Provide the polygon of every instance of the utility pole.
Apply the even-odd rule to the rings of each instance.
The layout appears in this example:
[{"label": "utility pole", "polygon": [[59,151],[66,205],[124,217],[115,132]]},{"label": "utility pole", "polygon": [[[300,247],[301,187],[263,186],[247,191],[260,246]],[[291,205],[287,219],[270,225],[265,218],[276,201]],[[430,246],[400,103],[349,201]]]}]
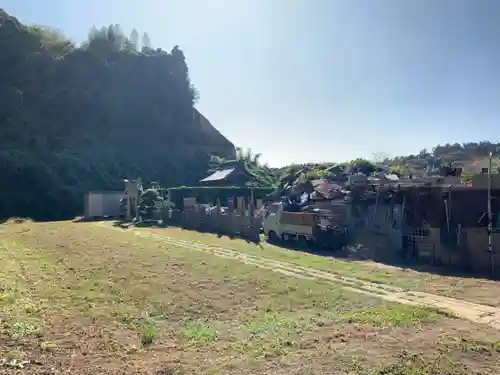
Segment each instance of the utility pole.
[{"label": "utility pole", "polygon": [[488,203],[487,207],[488,213],[488,252],[490,257],[491,272],[493,276],[495,273],[495,261],[494,254],[492,246],[492,210],[491,199],[492,165],[492,152],[489,153],[488,176],[488,194],[487,192],[488,198]]}]

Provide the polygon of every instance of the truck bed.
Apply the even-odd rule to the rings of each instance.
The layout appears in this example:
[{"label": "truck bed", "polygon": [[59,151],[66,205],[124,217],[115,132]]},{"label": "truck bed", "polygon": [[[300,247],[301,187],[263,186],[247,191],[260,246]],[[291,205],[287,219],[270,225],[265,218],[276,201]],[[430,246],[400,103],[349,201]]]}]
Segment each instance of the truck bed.
[{"label": "truck bed", "polygon": [[281,224],[299,226],[309,226],[311,227],[315,226],[315,222],[314,213],[306,212],[291,212],[283,211],[281,215],[280,222]]}]

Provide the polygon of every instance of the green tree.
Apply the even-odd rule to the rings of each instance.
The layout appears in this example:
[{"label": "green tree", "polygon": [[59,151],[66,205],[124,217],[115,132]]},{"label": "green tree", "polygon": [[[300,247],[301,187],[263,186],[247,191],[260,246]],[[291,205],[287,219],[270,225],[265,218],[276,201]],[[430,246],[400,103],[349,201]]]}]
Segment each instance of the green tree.
[{"label": "green tree", "polygon": [[277,173],[271,168],[267,164],[263,164],[260,162],[261,154],[257,153],[254,154],[251,149],[244,150],[238,147],[236,149],[236,159],[230,160],[215,156],[212,157],[209,163],[208,173],[212,173],[227,164],[232,164],[237,163],[243,167],[252,177],[250,184],[255,186],[270,187],[278,185],[279,179]]},{"label": "green tree", "polygon": [[202,128],[199,120],[194,120],[194,89],[184,55],[178,46],[170,52],[150,49],[143,54],[129,48],[130,44],[118,25],[90,28],[88,40],[78,47],[56,30],[40,26],[26,26],[0,9],[0,181],[9,181],[0,185],[0,219],[12,216],[31,217],[37,219],[57,219],[70,218],[83,212],[83,195],[90,190],[123,190],[123,179],[141,177],[146,183],[153,180],[167,187],[194,184],[205,175],[209,153],[232,159],[235,155],[234,146],[214,129],[206,126]]},{"label": "green tree", "polygon": [[139,48],[139,35],[136,29],[134,28],[131,33],[130,38],[129,38],[132,45],[135,49],[136,50],[140,49]]},{"label": "green tree", "polygon": [[149,35],[146,33],[144,33],[142,37],[141,44],[142,44],[142,48],[146,50],[147,51],[151,49],[152,48],[151,43],[151,41]]}]

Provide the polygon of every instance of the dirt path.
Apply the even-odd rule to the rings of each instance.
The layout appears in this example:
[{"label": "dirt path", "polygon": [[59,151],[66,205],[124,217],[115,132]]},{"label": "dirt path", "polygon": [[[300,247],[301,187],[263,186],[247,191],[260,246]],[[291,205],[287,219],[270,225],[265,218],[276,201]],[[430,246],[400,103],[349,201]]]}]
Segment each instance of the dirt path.
[{"label": "dirt path", "polygon": [[[243,254],[231,249],[222,248],[191,241],[182,240],[156,234],[141,232],[130,228],[137,236],[157,238],[172,245],[192,250],[196,250],[212,254],[217,256],[236,260],[262,268],[269,269],[289,276],[338,284],[342,284],[345,288],[355,292],[377,297],[388,301],[411,305],[416,305],[434,308],[450,313],[464,319],[479,323],[486,324],[500,330],[500,308],[488,306],[422,292],[408,291],[388,285],[373,283],[354,278],[340,276],[336,274],[299,266],[289,263],[251,255]],[[101,222],[100,224],[116,230],[124,230],[113,227],[107,222]]]}]

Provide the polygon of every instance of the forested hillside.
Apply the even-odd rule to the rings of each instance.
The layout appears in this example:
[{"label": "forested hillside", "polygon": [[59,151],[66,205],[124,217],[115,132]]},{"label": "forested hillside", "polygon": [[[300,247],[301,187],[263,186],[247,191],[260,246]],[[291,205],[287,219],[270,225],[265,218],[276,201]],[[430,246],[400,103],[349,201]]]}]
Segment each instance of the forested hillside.
[{"label": "forested hillside", "polygon": [[301,178],[310,180],[329,176],[344,171],[357,171],[369,175],[375,172],[383,171],[397,174],[407,178],[410,174],[417,175],[424,171],[432,175],[443,175],[451,171],[450,167],[461,167],[467,176],[480,172],[482,168],[488,167],[490,151],[492,155],[492,170],[494,174],[500,171],[500,143],[492,143],[488,141],[481,142],[473,142],[448,144],[435,146],[431,151],[425,149],[416,154],[391,158],[382,152],[375,153],[371,161],[360,158],[342,163],[325,162],[321,163],[308,163],[297,165],[291,165],[281,168],[273,169],[274,174],[281,177],[281,182],[290,180],[299,170],[303,170]]},{"label": "forested hillside", "polygon": [[438,171],[441,167],[451,164],[454,166],[461,167],[468,172],[478,172],[484,167],[488,167],[489,152],[493,154],[493,165],[495,168],[500,166],[499,160],[500,152],[500,143],[492,143],[488,141],[473,142],[438,145],[431,150],[424,149],[418,154],[391,158],[387,158],[383,162],[387,165],[406,172],[413,172],[425,169]]},{"label": "forested hillside", "polygon": [[123,188],[123,178],[140,176],[145,181],[154,180],[168,186],[190,184],[205,176],[211,153],[226,158],[235,158],[235,147],[211,126],[193,107],[198,95],[189,78],[188,69],[183,52],[176,46],[169,52],[152,48],[147,33],[141,37],[135,30],[126,38],[118,25],[91,30],[87,41],[78,47],[56,31],[42,27],[24,25],[0,9],[0,217],[27,216],[37,219],[54,219],[71,217],[81,212],[84,192],[91,190]]}]

